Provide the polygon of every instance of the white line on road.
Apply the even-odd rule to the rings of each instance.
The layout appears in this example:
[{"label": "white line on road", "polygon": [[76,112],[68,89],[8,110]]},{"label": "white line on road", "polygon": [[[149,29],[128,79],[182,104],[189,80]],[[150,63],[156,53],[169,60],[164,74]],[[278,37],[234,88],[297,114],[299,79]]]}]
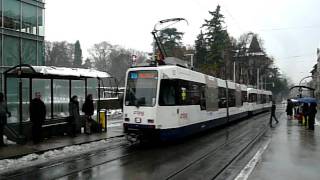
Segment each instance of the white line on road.
[{"label": "white line on road", "polygon": [[271,141],[271,139],[269,139],[265,145],[261,148],[258,151],[255,155],[242,170],[234,180],[247,180],[249,176],[252,172],[255,167],[259,161],[261,159],[262,155],[269,145]]}]

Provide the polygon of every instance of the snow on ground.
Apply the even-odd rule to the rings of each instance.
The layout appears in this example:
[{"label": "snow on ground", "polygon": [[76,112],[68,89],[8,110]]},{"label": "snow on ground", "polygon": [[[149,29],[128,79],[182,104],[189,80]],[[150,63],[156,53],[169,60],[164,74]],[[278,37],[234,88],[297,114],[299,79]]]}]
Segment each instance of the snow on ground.
[{"label": "snow on ground", "polygon": [[17,144],[15,142],[11,141],[8,139],[7,140],[7,136],[3,135],[3,142],[6,144]]},{"label": "snow on ground", "polygon": [[67,146],[61,149],[56,150],[52,150],[45,152],[42,154],[30,154],[17,159],[8,159],[0,160],[0,174],[6,171],[19,169],[37,165],[54,160],[64,159],[63,158],[75,156],[93,151],[104,148],[106,148],[110,142],[115,141],[113,142],[117,141],[121,142],[119,140],[111,139],[107,139],[80,145],[77,145]]}]

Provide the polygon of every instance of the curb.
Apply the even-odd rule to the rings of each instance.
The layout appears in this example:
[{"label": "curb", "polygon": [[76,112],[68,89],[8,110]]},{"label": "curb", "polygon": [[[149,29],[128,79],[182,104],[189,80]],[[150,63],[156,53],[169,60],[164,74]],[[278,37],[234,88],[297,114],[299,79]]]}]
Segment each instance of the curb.
[{"label": "curb", "polygon": [[44,153],[45,152],[53,150],[59,150],[64,148],[65,147],[71,146],[78,145],[86,144],[98,141],[110,139],[123,137],[126,135],[117,135],[115,136],[110,137],[94,140],[92,140],[84,142],[72,144],[69,145],[56,147],[48,149],[35,151],[31,153],[25,153],[17,155],[15,155],[4,157],[2,158],[1,156],[0,160],[11,159],[17,159],[24,156],[31,154],[37,154],[39,155]]}]

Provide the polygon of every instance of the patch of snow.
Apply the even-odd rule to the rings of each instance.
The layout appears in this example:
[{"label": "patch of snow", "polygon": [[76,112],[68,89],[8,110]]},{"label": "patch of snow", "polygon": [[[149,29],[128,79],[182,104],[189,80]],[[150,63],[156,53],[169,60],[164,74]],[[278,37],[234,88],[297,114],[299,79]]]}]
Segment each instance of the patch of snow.
[{"label": "patch of snow", "polygon": [[106,139],[108,140],[102,140],[84,144],[80,145],[77,145],[67,146],[61,149],[57,150],[52,150],[45,152],[42,154],[30,154],[17,159],[8,159],[0,160],[0,174],[4,172],[4,171],[15,170],[22,168],[33,166],[39,164],[50,161],[78,155],[107,147],[107,144],[114,140],[111,139]]},{"label": "patch of snow", "polygon": [[16,144],[16,142],[10,141],[4,134],[3,137],[4,144]]}]

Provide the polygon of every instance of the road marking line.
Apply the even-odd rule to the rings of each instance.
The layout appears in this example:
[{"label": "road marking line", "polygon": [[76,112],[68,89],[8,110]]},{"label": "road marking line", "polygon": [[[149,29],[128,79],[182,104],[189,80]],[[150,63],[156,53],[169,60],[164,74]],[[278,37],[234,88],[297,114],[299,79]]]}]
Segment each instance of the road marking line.
[{"label": "road marking line", "polygon": [[256,166],[260,159],[261,159],[262,155],[269,145],[271,141],[271,139],[269,139],[265,145],[257,151],[257,152],[254,156],[247,164],[238,175],[234,180],[247,180],[249,176],[252,172],[253,170]]}]

